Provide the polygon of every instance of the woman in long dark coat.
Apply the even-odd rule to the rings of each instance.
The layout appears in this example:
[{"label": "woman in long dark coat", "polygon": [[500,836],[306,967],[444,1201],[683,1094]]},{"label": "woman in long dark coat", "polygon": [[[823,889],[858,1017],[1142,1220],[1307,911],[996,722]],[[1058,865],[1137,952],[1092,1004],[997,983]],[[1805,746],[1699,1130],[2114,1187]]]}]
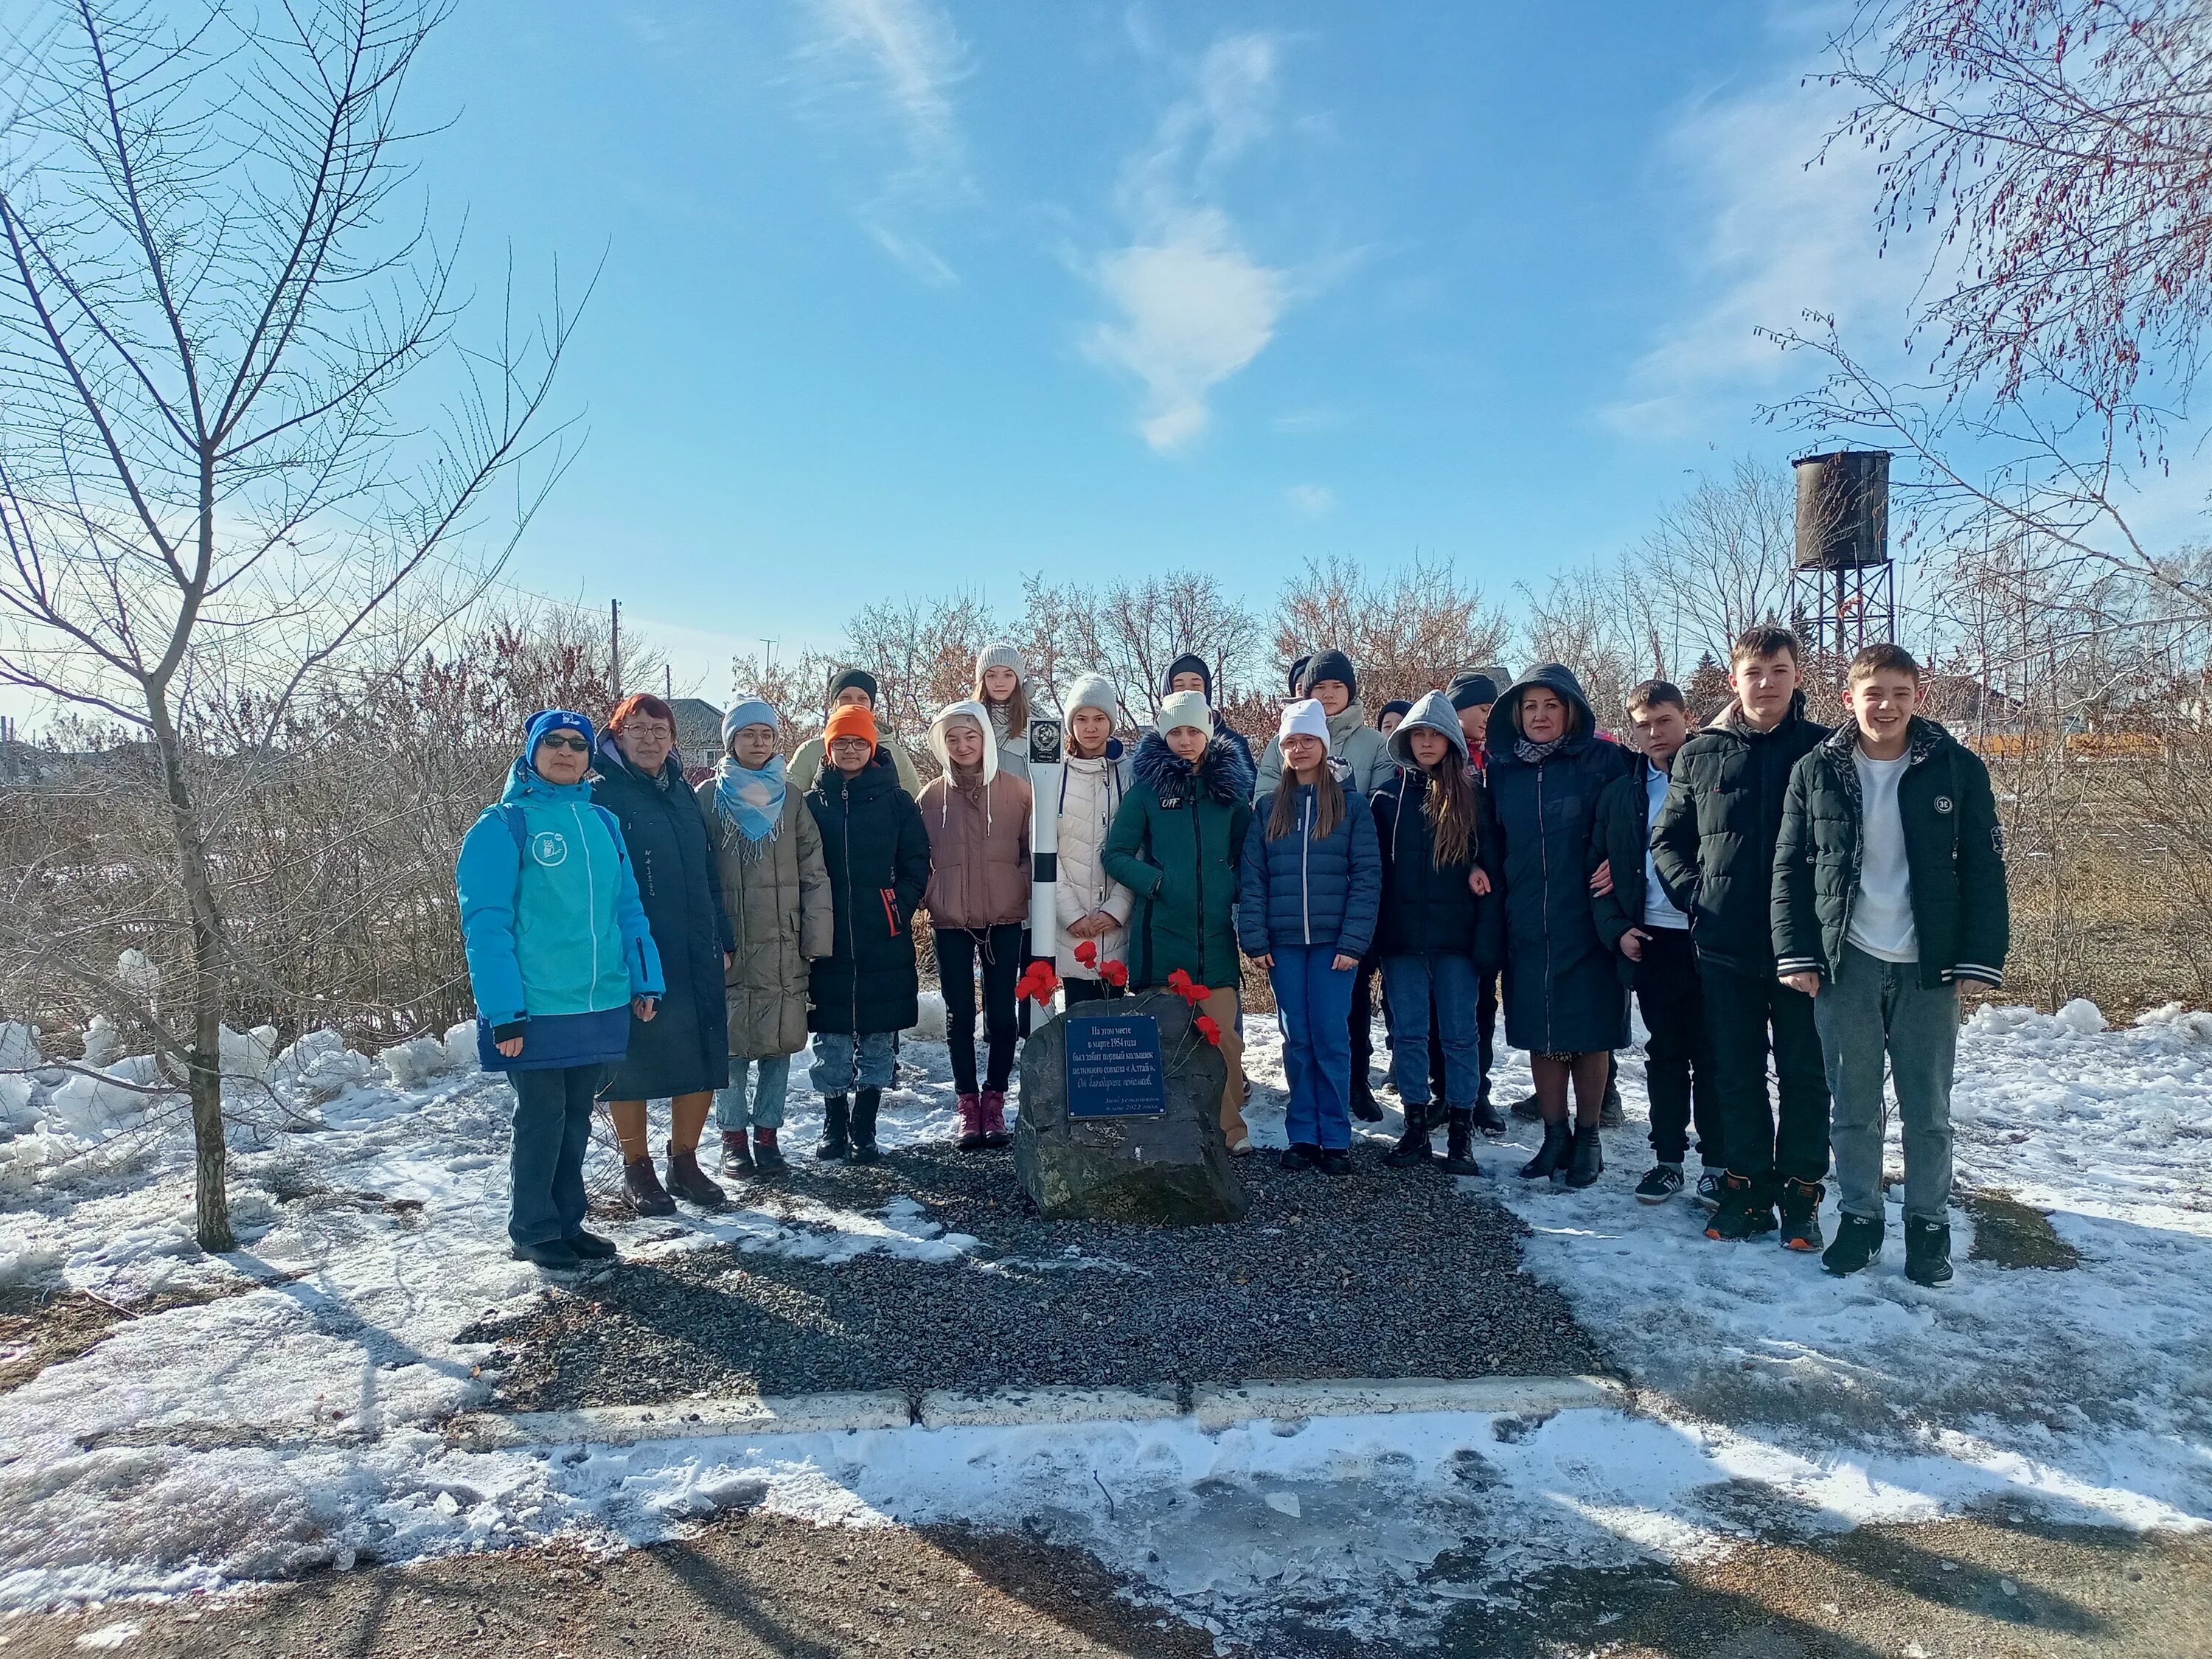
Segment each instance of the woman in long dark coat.
[{"label": "woman in long dark coat", "polygon": [[[726,1194],[698,1166],[696,1152],[716,1087],[726,1086],[729,1061],[723,977],[733,945],[708,828],[674,750],[674,713],[661,698],[638,693],[617,707],[599,749],[593,799],[619,819],[667,985],[655,1020],[633,1022],[627,1056],[604,1089],[621,1146],[626,1194],[641,1214],[672,1213],[671,1193],[706,1207],[720,1207]],[[672,1102],[666,1188],[659,1182],[647,1146],[647,1101],[664,1097]]]},{"label": "woman in long dark coat", "polygon": [[[1482,860],[1503,894],[1506,945],[1502,999],[1509,1043],[1528,1050],[1545,1132],[1542,1148],[1519,1174],[1581,1188],[1595,1181],[1603,1167],[1598,1118],[1612,1050],[1629,1042],[1628,1005],[1612,952],[1595,929],[1588,851],[1597,797],[1608,783],[1631,769],[1637,757],[1598,736],[1589,703],[1570,670],[1552,663],[1528,672],[1499,698],[1489,718]],[[1575,1127],[1568,1127],[1569,1082],[1575,1097]]]}]

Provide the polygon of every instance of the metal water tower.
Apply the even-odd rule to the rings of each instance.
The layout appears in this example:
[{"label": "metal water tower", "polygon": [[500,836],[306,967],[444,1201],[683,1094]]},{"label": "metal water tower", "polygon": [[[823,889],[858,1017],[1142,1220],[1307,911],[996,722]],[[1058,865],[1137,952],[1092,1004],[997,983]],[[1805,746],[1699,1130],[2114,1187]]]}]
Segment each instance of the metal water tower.
[{"label": "metal water tower", "polygon": [[1896,629],[1895,580],[1887,545],[1888,451],[1838,451],[1795,459],[1796,494],[1790,601],[1795,626],[1813,656],[1846,659],[1866,644],[1894,640]]}]

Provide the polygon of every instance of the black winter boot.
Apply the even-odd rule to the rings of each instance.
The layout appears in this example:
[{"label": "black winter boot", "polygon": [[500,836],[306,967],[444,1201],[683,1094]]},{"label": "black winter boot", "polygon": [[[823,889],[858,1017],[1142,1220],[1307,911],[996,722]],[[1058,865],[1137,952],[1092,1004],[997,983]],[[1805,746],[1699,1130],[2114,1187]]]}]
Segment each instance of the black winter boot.
[{"label": "black winter boot", "polygon": [[1779,1201],[1781,1248],[1803,1252],[1820,1251],[1824,1242],[1818,1212],[1826,1192],[1821,1183],[1802,1182],[1792,1176],[1783,1181]]},{"label": "black winter boot", "polygon": [[1355,1120],[1370,1122],[1382,1121],[1384,1114],[1376,1098],[1369,1079],[1355,1060],[1355,1073],[1352,1079],[1349,1104],[1350,1115]]},{"label": "black winter boot", "polygon": [[861,1088],[856,1094],[850,1120],[851,1158],[853,1162],[867,1165],[878,1162],[881,1156],[876,1140],[876,1127],[881,1091],[877,1088]]},{"label": "black winter boot", "polygon": [[1939,1289],[1948,1287],[1954,1277],[1950,1253],[1950,1230],[1947,1223],[1908,1217],[1905,1224],[1906,1278],[1924,1288]]},{"label": "black winter boot", "polygon": [[1839,1217],[1838,1236],[1822,1255],[1823,1270],[1834,1276],[1847,1276],[1863,1270],[1881,1256],[1885,1231],[1883,1221],[1845,1213]]},{"label": "black winter boot", "polygon": [[1386,1167],[1401,1169],[1422,1167],[1431,1162],[1433,1157],[1428,1115],[1432,1108],[1426,1104],[1407,1103],[1404,1107],[1405,1131],[1393,1149],[1382,1159]]},{"label": "black winter boot", "polygon": [[822,1136],[815,1154],[822,1160],[844,1161],[849,1158],[852,1150],[848,1134],[850,1108],[848,1097],[842,1094],[825,1097]]},{"label": "black winter boot", "polygon": [[1541,1119],[1540,1103],[1534,1093],[1514,1102],[1508,1109],[1513,1116],[1527,1121],[1536,1121]]},{"label": "black winter boot", "polygon": [[1469,1109],[1454,1108],[1449,1113],[1447,1152],[1442,1166],[1446,1173],[1455,1176],[1479,1176],[1482,1171],[1472,1155],[1473,1114]]},{"label": "black winter boot", "polygon": [[1542,1145],[1537,1154],[1518,1170],[1520,1178],[1530,1180],[1544,1179],[1552,1176],[1569,1156],[1571,1142],[1571,1133],[1566,1120],[1546,1123]]},{"label": "black winter boot", "polygon": [[623,1193],[639,1216],[663,1216],[675,1213],[676,1205],[662,1185],[650,1156],[626,1164],[623,1175]]},{"label": "black winter boot", "polygon": [[1479,1098],[1471,1110],[1473,1127],[1488,1139],[1502,1139],[1509,1127],[1486,1092]]},{"label": "black winter boot", "polygon": [[1603,1169],[1601,1128],[1593,1127],[1576,1128],[1572,1137],[1571,1152],[1566,1166],[1555,1172],[1554,1184],[1578,1190],[1597,1182]]},{"label": "black winter boot", "polygon": [[1714,1240],[1741,1241],[1777,1230],[1777,1221],[1772,1190],[1767,1180],[1729,1172],[1724,1176],[1719,1201],[1707,1224],[1706,1236]]},{"label": "black winter boot", "polygon": [[1601,1102],[1599,1124],[1600,1127],[1620,1127],[1625,1123],[1625,1115],[1618,1085],[1617,1064],[1609,1070],[1606,1087]]}]

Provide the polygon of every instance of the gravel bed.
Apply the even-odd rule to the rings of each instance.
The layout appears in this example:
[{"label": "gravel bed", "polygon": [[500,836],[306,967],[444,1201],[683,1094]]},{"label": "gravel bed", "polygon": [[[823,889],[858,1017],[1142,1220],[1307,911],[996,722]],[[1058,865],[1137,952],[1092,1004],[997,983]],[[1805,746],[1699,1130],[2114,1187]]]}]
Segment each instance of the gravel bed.
[{"label": "gravel bed", "polygon": [[1250,1214],[1238,1225],[1177,1229],[1042,1220],[1018,1189],[1007,1153],[962,1154],[933,1143],[893,1154],[875,1168],[796,1164],[782,1187],[844,1209],[877,1212],[904,1195],[950,1231],[975,1236],[983,1248],[957,1262],[931,1263],[878,1254],[832,1263],[722,1245],[619,1265],[464,1334],[496,1343],[497,1406],[526,1411],[665,1401],[703,1392],[783,1394],[860,1389],[1224,1382],[1252,1378],[1541,1375],[1604,1371],[1608,1362],[1556,1291],[1519,1272],[1521,1224],[1493,1201],[1438,1173],[1386,1170],[1372,1143],[1357,1149],[1349,1178],[1280,1171],[1265,1154],[1239,1165],[1254,1194]]}]

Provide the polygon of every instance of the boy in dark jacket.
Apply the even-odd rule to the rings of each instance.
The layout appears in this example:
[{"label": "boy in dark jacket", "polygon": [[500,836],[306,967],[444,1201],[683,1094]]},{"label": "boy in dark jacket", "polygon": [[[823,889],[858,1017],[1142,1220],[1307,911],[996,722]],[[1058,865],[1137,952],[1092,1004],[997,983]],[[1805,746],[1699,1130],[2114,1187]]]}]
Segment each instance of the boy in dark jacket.
[{"label": "boy in dark jacket", "polygon": [[1235,926],[1243,856],[1251,818],[1252,769],[1243,748],[1213,732],[1211,710],[1201,693],[1183,690],[1164,699],[1158,729],[1144,738],[1133,764],[1133,781],[1119,809],[1099,856],[1106,873],[1136,896],[1128,945],[1132,988],[1164,986],[1178,969],[1210,990],[1199,1009],[1217,1021],[1226,1073],[1220,1123],[1232,1154],[1249,1153],[1250,1139],[1243,1115],[1242,1040],[1237,1028],[1242,969]]},{"label": "boy in dark jacket", "polygon": [[1673,904],[1652,870],[1649,830],[1668,793],[1670,765],[1689,736],[1686,701],[1679,689],[1664,680],[1648,680],[1632,690],[1625,704],[1644,761],[1640,769],[1611,784],[1599,800],[1590,854],[1592,866],[1609,865],[1613,882],[1592,903],[1599,934],[1615,950],[1623,982],[1634,988],[1650,1036],[1646,1052],[1650,1139],[1656,1163],[1635,1189],[1640,1202],[1662,1204],[1680,1190],[1693,1104],[1704,1171],[1699,1194],[1718,1194],[1723,1172],[1714,1100],[1714,1072],[1688,916]]},{"label": "boy in dark jacket", "polygon": [[[1653,868],[1669,902],[1690,916],[1716,1073],[1717,1109],[1728,1173],[1706,1235],[1716,1239],[1742,1240],[1776,1231],[1778,1200],[1783,1246],[1806,1251],[1820,1246],[1817,1209],[1829,1159],[1827,1090],[1811,998],[1780,982],[1774,973],[1770,903],[1774,856],[1792,767],[1830,733],[1804,716],[1798,643],[1789,629],[1761,626],[1742,634],[1730,653],[1735,703],[1674,757],[1668,794],[1650,831]],[[1778,1079],[1777,1101],[1771,1107],[1765,1083],[1770,1040]]]},{"label": "boy in dark jacket", "polygon": [[1953,1176],[1949,1105],[1958,1029],[1957,981],[1965,978],[1999,986],[2008,940],[2008,910],[2002,839],[1987,770],[1980,759],[1917,712],[1923,690],[1917,663],[1898,646],[1881,643],[1860,651],[1848,672],[1854,722],[1799,762],[1793,772],[1778,848],[1771,915],[1778,970],[1784,982],[1812,997],[1833,1100],[1833,1137],[1841,1220],[1822,1265],[1838,1276],[1861,1270],[1879,1255],[1885,1231],[1881,1179],[1885,1059],[1896,1090],[1903,1126],[1906,1273],[1916,1284],[1939,1288],[1952,1279],[1947,1204]]},{"label": "boy in dark jacket", "polygon": [[805,799],[819,828],[834,913],[834,950],[811,964],[809,1028],[814,1034],[811,1080],[824,1099],[824,1125],[817,1157],[872,1163],[877,1160],[876,1121],[882,1089],[893,1080],[896,1036],[918,1018],[918,979],[910,923],[927,890],[932,862],[927,830],[915,799],[900,787],[894,757],[878,743],[872,713],[864,706],[847,705],[832,712],[823,736],[826,762]]}]

